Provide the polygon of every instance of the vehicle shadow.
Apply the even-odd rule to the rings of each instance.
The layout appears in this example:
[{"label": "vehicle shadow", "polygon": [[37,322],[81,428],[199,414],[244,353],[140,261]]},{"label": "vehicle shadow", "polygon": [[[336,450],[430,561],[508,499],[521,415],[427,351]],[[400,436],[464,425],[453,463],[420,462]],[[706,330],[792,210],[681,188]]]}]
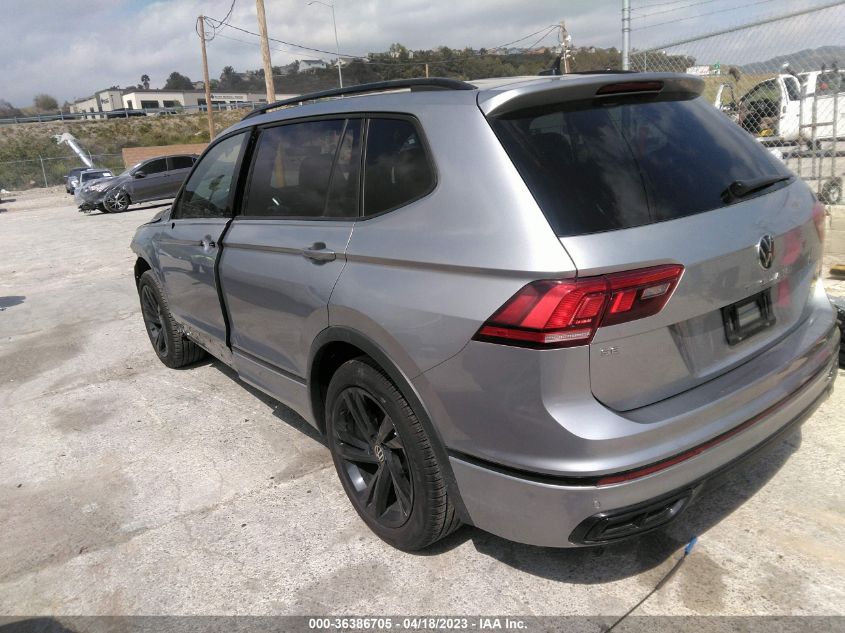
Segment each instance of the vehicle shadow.
[{"label": "vehicle shadow", "polygon": [[0,311],[6,310],[8,308],[21,304],[25,301],[26,297],[24,296],[0,296]]},{"label": "vehicle shadow", "polygon": [[0,633],[75,633],[73,628],[68,628],[57,619],[50,617],[38,617],[34,618],[23,618],[8,622],[0,622]]},{"label": "vehicle shadow", "polygon": [[86,216],[92,216],[96,217],[100,216],[117,215],[124,213],[138,211],[150,210],[158,208],[170,206],[172,204],[172,200],[168,200],[170,201],[158,202],[150,204],[141,203],[137,205],[132,205],[122,212],[107,212],[97,209],[93,209],[83,213]]},{"label": "vehicle shadow", "polygon": [[246,391],[265,404],[272,408],[274,416],[291,427],[322,445],[327,447],[326,438],[295,411],[256,388],[241,380],[236,371],[217,359],[210,359],[188,367],[208,365],[212,366],[231,379],[239,383]]},{"label": "vehicle shadow", "polygon": [[735,511],[758,492],[780,469],[801,443],[800,429],[765,451],[721,476],[706,490],[675,520],[666,526],[650,533],[611,545],[565,549],[531,546],[508,541],[473,527],[463,527],[449,537],[418,554],[424,556],[439,555],[470,540],[478,552],[516,569],[540,577],[560,582],[579,584],[600,584],[634,576],[658,566],[683,547],[694,536],[701,536]]}]

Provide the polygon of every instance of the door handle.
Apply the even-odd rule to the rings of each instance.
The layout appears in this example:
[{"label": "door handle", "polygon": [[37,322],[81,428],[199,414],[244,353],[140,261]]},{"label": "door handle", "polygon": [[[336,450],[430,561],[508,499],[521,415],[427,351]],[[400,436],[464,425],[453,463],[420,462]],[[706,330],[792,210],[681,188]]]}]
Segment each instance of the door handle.
[{"label": "door handle", "polygon": [[203,249],[207,251],[212,249],[216,247],[216,242],[210,236],[206,236],[198,243]]},{"label": "door handle", "polygon": [[302,248],[302,254],[303,256],[316,262],[326,262],[335,260],[337,256],[335,251],[327,249],[325,243],[321,242],[317,242],[309,247]]}]

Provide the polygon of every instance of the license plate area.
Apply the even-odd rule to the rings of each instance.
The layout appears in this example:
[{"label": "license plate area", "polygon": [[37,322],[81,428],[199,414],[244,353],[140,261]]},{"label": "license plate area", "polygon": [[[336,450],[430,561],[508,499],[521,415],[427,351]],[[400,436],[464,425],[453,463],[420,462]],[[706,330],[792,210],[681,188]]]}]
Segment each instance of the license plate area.
[{"label": "license plate area", "polygon": [[775,318],[772,308],[770,288],[729,306],[722,308],[722,313],[726,338],[729,345],[735,345],[774,324]]}]

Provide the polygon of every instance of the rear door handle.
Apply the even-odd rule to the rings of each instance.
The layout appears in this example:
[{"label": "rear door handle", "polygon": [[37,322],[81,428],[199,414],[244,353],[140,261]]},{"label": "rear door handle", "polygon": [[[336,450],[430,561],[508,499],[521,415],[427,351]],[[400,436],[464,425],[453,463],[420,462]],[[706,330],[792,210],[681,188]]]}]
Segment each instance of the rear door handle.
[{"label": "rear door handle", "polygon": [[212,249],[216,247],[216,243],[211,236],[205,236],[200,242],[200,246],[207,251]]},{"label": "rear door handle", "polygon": [[309,247],[302,248],[302,254],[303,256],[316,262],[326,262],[335,260],[337,256],[335,251],[327,249],[325,243],[321,242],[317,242]]}]

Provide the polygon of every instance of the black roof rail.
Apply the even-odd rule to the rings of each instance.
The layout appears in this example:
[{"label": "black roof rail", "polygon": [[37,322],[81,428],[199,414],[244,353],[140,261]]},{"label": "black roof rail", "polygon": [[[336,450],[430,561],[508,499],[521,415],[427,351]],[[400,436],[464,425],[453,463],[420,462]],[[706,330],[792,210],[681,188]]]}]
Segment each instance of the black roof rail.
[{"label": "black roof rail", "polygon": [[301,104],[305,102],[325,98],[385,91],[407,88],[427,90],[476,90],[475,86],[459,80],[435,77],[431,78],[401,79],[369,83],[305,94],[292,98],[278,101],[261,106],[244,116],[242,120],[262,114],[274,108]]}]

